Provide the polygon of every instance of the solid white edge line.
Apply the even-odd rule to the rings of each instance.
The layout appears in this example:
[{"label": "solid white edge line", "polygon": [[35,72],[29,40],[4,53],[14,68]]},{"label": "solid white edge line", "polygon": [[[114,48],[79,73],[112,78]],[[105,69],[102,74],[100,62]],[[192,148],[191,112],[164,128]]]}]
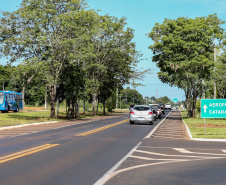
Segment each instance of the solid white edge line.
[{"label": "solid white edge line", "polygon": [[172,110],[161,122],[157,125],[156,126],[144,139],[149,138],[153,135],[158,128],[165,120],[172,112]]},{"label": "solid white edge line", "polygon": [[117,163],[106,173],[95,183],[93,184],[96,185],[102,185],[106,183],[111,177],[111,176],[116,169],[132,154],[135,150],[139,147],[140,143],[137,145],[126,155]]},{"label": "solid white edge line", "polygon": [[[95,183],[93,184],[96,185],[104,185],[114,174],[113,172],[128,158],[129,158],[139,146],[142,142],[140,142],[126,155],[117,163],[107,172]],[[172,111],[154,128],[154,132],[161,124],[172,112]],[[154,133],[153,131],[150,133],[145,137],[142,139],[148,138]]]},{"label": "solid white edge line", "polygon": [[192,135],[186,123],[182,117],[182,120],[185,126],[187,132],[189,136],[190,140],[194,140],[193,139]]},{"label": "solid white edge line", "polygon": [[198,138],[193,138],[194,141],[205,141],[218,142],[226,142],[226,139],[212,139]]}]

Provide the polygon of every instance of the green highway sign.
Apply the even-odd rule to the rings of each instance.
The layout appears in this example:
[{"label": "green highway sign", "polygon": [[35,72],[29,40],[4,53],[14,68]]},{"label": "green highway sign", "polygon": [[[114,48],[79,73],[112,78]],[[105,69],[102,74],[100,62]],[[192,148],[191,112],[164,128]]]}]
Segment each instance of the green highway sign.
[{"label": "green highway sign", "polygon": [[173,101],[178,101],[178,99],[177,98],[173,98]]},{"label": "green highway sign", "polygon": [[226,99],[201,99],[201,118],[226,118]]}]

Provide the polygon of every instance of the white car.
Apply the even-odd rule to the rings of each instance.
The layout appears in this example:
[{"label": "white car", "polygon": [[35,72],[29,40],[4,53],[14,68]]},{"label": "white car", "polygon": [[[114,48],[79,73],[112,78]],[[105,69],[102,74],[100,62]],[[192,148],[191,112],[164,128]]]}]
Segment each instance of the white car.
[{"label": "white car", "polygon": [[171,111],[172,107],[170,103],[166,103],[165,105],[165,109],[170,109]]},{"label": "white car", "polygon": [[147,122],[151,124],[152,126],[154,123],[154,115],[153,111],[149,106],[145,105],[135,105],[130,111],[130,124],[139,123],[143,123]]}]

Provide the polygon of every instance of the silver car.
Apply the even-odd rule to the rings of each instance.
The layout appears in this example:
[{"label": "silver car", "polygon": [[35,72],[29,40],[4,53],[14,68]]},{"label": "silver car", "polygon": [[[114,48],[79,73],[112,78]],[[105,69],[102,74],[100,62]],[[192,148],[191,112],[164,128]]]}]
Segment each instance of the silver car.
[{"label": "silver car", "polygon": [[147,122],[151,124],[152,126],[154,123],[154,117],[153,110],[149,107],[151,106],[145,105],[135,105],[130,111],[130,124],[137,123],[143,123]]}]

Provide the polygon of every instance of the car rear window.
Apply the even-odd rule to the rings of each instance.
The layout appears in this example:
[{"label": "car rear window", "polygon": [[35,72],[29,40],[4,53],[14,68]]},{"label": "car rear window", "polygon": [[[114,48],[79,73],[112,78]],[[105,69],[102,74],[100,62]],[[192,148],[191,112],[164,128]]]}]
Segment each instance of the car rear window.
[{"label": "car rear window", "polygon": [[134,110],[141,111],[146,111],[150,109],[150,107],[144,107],[140,106],[138,107],[134,107]]},{"label": "car rear window", "polygon": [[155,106],[152,108],[156,109],[159,109],[159,106]]}]

